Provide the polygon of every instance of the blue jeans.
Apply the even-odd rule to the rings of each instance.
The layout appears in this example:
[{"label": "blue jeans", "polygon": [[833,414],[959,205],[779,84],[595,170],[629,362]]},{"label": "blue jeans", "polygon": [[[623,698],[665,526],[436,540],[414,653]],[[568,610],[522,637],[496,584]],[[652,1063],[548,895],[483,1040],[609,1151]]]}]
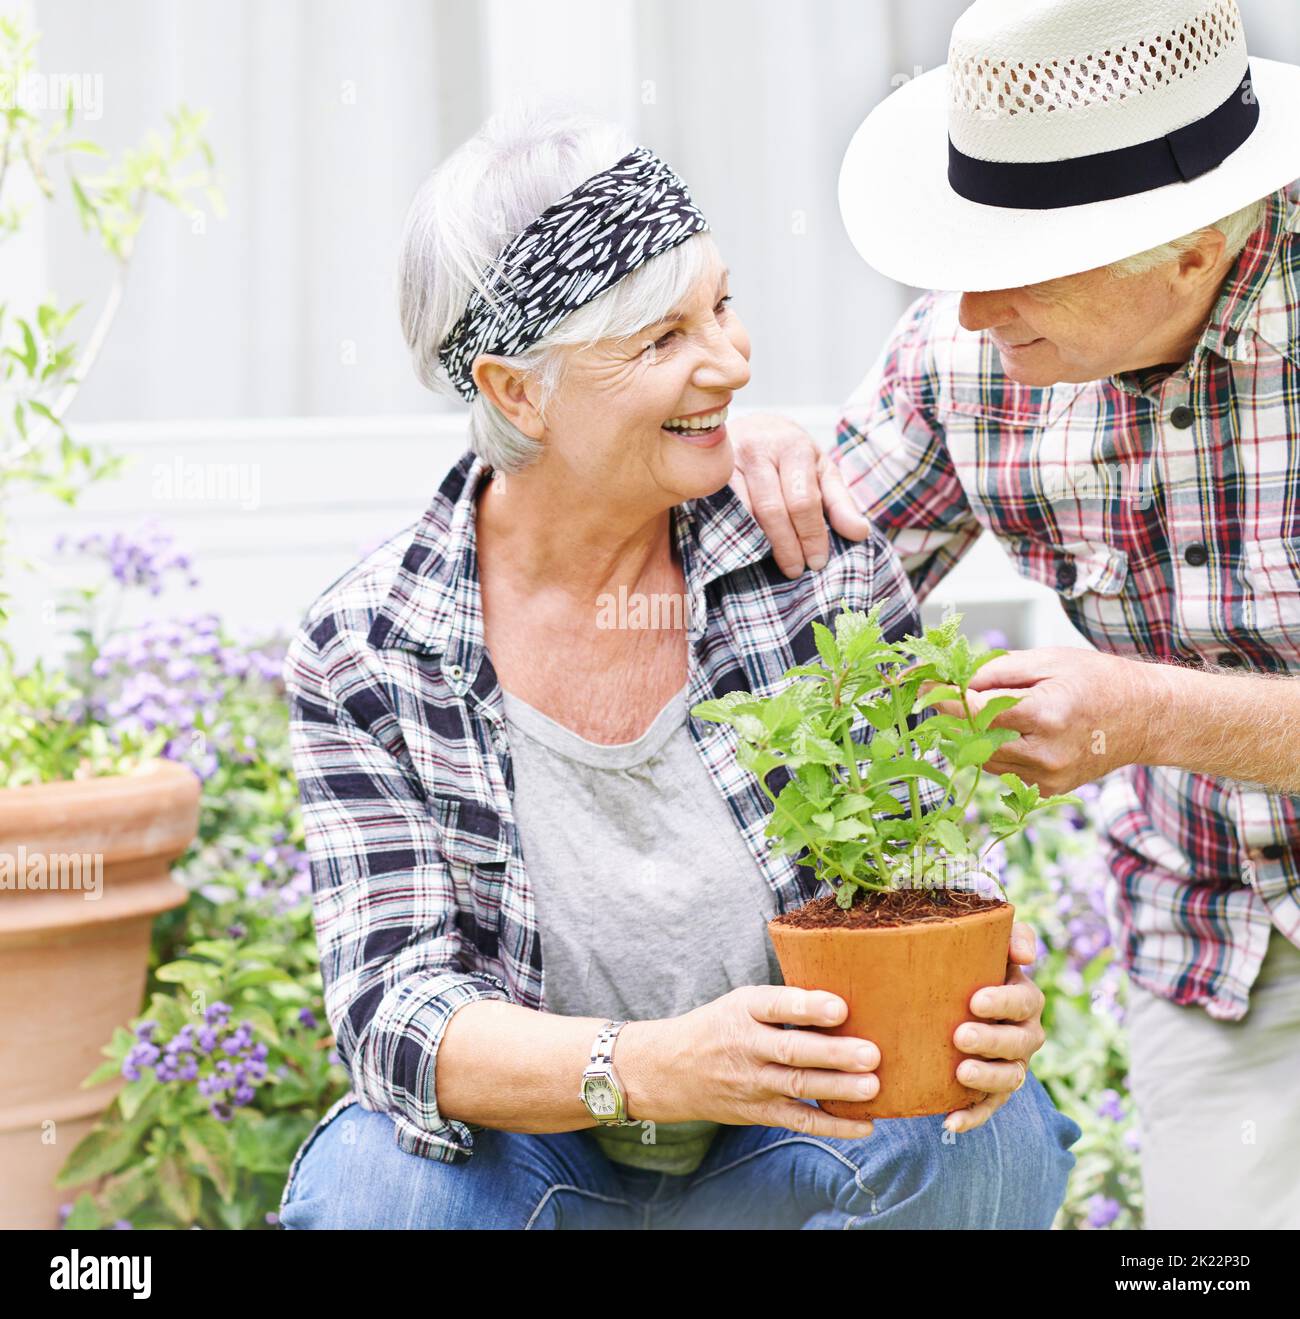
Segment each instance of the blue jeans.
[{"label": "blue jeans", "polygon": [[286,1187],[279,1219],[288,1229],[601,1228],[629,1229],[780,1228],[848,1229],[929,1228],[1047,1229],[1063,1199],[1080,1127],[1056,1109],[1032,1072],[1024,1086],[980,1129],[945,1138],[942,1116],[879,1121],[868,1139],[846,1140],[806,1136],[781,1127],[723,1126],[697,1172],[681,1176],[628,1168],[609,1161],[584,1131],[532,1135],[489,1129],[476,1134],[473,1154],[450,1164],[399,1151],[389,1118],[351,1103],[309,1137]]}]

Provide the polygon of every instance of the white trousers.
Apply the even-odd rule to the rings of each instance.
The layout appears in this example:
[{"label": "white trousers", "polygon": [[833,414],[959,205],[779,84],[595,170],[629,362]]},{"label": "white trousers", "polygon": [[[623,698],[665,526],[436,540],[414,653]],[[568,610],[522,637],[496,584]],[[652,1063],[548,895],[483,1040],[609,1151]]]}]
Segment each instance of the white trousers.
[{"label": "white trousers", "polygon": [[1137,1107],[1147,1228],[1300,1228],[1300,951],[1274,929],[1243,1021],[1217,1022],[1200,1007],[1178,1006],[1129,982],[1130,1087]]}]

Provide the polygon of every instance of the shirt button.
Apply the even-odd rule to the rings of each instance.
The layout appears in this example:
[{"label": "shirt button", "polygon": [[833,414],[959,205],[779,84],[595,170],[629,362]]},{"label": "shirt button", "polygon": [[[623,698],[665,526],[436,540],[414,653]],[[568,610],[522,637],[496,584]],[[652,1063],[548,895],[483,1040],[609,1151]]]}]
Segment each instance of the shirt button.
[{"label": "shirt button", "polygon": [[1196,543],[1188,546],[1184,553],[1184,560],[1193,567],[1203,566],[1208,560],[1208,552],[1205,545],[1200,543]]},{"label": "shirt button", "polygon": [[450,678],[456,681],[462,680],[463,675],[463,670],[461,666],[457,665],[451,665],[447,671]]},{"label": "shirt button", "polygon": [[1281,844],[1271,844],[1266,846],[1249,850],[1248,855],[1253,859],[1259,860],[1274,861],[1281,859],[1286,854],[1286,847]]},{"label": "shirt button", "polygon": [[1170,424],[1179,429],[1187,429],[1193,424],[1194,415],[1191,409],[1184,405],[1179,405],[1172,410],[1169,416]]},{"label": "shirt button", "polygon": [[1070,589],[1075,583],[1077,579],[1077,569],[1075,564],[1071,562],[1065,562],[1058,566],[1056,574],[1057,588],[1063,591]]}]

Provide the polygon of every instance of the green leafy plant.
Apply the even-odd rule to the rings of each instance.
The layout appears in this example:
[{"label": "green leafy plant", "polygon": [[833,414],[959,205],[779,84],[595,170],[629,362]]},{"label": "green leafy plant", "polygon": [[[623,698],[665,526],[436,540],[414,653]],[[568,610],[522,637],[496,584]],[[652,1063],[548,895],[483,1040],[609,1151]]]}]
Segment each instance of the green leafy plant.
[{"label": "green leafy plant", "polygon": [[[966,815],[987,763],[1000,746],[1020,735],[1013,729],[991,727],[997,715],[1018,703],[1019,698],[999,695],[972,711],[969,686],[977,670],[1004,650],[973,651],[956,614],[918,637],[890,643],[883,635],[879,604],[866,613],[844,609],[832,629],[813,623],[819,661],[787,670],[788,684],[770,698],[737,691],[693,707],[696,717],[733,727],[738,739],[737,762],[757,776],[773,808],[767,831],[773,851],[812,866],[818,879],[832,886],[839,907],[848,909],[859,894],[933,886],[956,870],[967,874],[978,862],[982,828],[972,829]],[[1079,799],[1068,794],[1045,797],[1009,772],[1000,776],[1005,789],[989,822],[985,850],[1023,830],[1032,815]],[[922,809],[921,781],[942,789],[943,804],[928,811]],[[779,769],[790,777],[777,793],[767,781]],[[931,709],[940,704],[959,704],[961,714]]]},{"label": "green leafy plant", "polygon": [[108,1060],[84,1084],[96,1086],[120,1074],[127,1078],[104,1119],[73,1150],[57,1181],[62,1186],[94,1185],[74,1203],[65,1226],[92,1229],[126,1221],[138,1228],[210,1227],[239,1230],[271,1224],[292,1156],[322,1111],[343,1091],[343,1076],[322,1021],[321,987],[310,920],[301,911],[256,917],[256,937],[244,926],[239,936],[202,939],[186,948],[184,957],[159,967],[154,976],[160,987],[131,1030],[119,1027],[103,1051]]},{"label": "green leafy plant", "polygon": [[[113,263],[113,281],[83,344],[71,337],[82,304],[64,306],[50,293],[32,308],[0,301],[0,555],[6,547],[6,509],[15,493],[35,490],[72,505],[86,486],[118,473],[120,459],[75,440],[64,419],[103,346],[122,303],[130,263],[150,198],[178,209],[197,230],[205,221],[201,198],[219,215],[224,205],[214,177],[212,151],[204,136],[205,114],[181,107],[169,117],[167,132],[150,134],[144,143],[110,162],[103,147],[75,132],[76,105],[70,88],[65,105],[52,115],[24,103],[18,91],[36,77],[37,36],[12,17],[0,16],[0,88],[8,89],[0,105],[0,244],[16,238],[30,217],[31,205],[10,196],[16,182],[38,204],[54,204],[62,192],[56,175],[66,174],[66,191],[85,231],[94,237]],[[103,162],[97,173],[83,173],[73,164],[86,156]],[[4,594],[0,590],[0,623],[5,619]],[[0,660],[11,660],[0,638]]]}]

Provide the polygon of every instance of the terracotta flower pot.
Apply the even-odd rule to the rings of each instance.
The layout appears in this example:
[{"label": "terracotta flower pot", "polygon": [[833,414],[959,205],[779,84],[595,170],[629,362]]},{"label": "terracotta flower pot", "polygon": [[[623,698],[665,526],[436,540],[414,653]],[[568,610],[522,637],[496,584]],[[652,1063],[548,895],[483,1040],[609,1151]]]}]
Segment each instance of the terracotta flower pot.
[{"label": "terracotta flower pot", "polygon": [[1014,912],[1012,904],[1005,904],[952,918],[880,928],[802,928],[775,920],[767,924],[787,985],[832,992],[844,999],[850,1009],[844,1022],[824,1033],[861,1037],[875,1042],[880,1050],[879,1093],[870,1101],[818,1101],[832,1115],[856,1119],[914,1117],[948,1112],[975,1103],[980,1096],[956,1080],[956,1067],[966,1056],[952,1042],[957,1025],[971,1018],[968,1002],[978,989],[1004,983]]},{"label": "terracotta flower pot", "polygon": [[[116,1093],[119,1081],[84,1090],[81,1082],[104,1061],[100,1049],[141,1008],[154,917],[185,902],[186,890],[169,876],[170,864],[187,849],[197,830],[199,782],[191,771],[170,761],[156,761],[131,774],[0,790],[0,1228],[57,1227],[58,1206],[73,1195],[52,1185],[58,1170]],[[43,871],[62,887],[30,888]],[[76,866],[58,858],[78,857]]]}]

